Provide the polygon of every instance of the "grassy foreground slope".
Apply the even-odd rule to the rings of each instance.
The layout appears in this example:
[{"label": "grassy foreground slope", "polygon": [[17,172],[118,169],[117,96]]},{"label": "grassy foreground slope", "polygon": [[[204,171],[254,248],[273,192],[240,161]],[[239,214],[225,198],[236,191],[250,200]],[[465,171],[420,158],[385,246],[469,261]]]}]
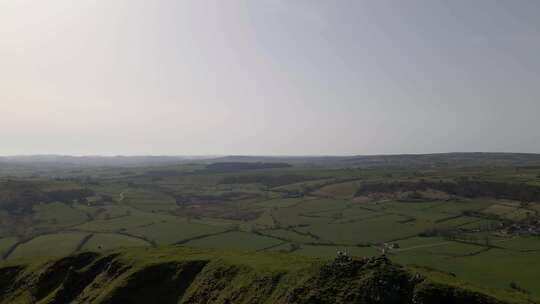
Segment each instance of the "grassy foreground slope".
[{"label": "grassy foreground slope", "polygon": [[450,275],[425,269],[405,268],[394,264],[384,257],[376,257],[359,259],[339,258],[331,262],[311,258],[279,253],[267,253],[227,252],[173,246],[153,248],[148,247],[102,253],[85,252],[55,260],[14,260],[0,264],[0,303],[299,303],[514,303],[536,303],[517,291],[505,291],[481,289],[462,282]]}]

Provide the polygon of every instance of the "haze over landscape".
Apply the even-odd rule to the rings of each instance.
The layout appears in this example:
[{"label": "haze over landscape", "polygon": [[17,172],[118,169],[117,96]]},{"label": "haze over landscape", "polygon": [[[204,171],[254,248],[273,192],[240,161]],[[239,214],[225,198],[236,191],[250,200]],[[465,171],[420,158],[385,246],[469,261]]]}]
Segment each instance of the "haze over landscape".
[{"label": "haze over landscape", "polygon": [[144,1],[140,0],[88,1],[57,0],[53,2],[21,0],[0,2],[0,132],[2,155],[33,154],[110,155],[337,155],[473,151],[540,152],[540,86],[540,26],[538,1],[363,1]]},{"label": "haze over landscape", "polygon": [[540,56],[540,1],[528,0],[407,0],[229,0],[0,0],[0,304],[540,304]]}]

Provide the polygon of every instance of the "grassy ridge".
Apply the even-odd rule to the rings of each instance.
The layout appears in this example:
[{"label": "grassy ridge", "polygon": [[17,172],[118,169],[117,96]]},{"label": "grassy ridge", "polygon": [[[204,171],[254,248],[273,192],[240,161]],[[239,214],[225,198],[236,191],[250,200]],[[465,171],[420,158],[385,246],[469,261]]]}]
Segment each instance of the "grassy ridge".
[{"label": "grassy ridge", "polygon": [[518,292],[481,289],[461,282],[450,275],[424,268],[412,269],[394,264],[384,257],[367,258],[356,260],[342,257],[330,262],[312,258],[274,253],[228,252],[186,248],[176,247],[143,248],[97,253],[86,252],[52,261],[34,259],[5,262],[0,266],[0,303],[215,303],[435,303],[531,303],[532,299]]}]

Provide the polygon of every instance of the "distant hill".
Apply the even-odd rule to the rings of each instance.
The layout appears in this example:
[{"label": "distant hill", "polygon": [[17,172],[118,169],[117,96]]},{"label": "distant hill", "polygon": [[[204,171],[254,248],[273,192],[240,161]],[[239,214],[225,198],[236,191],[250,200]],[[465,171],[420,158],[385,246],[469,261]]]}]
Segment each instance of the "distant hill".
[{"label": "distant hill", "polygon": [[342,159],[344,163],[357,166],[401,166],[408,167],[421,166],[444,167],[490,166],[540,166],[540,154],[514,153],[488,153],[478,152],[476,153],[448,153],[426,154],[379,155],[367,156],[359,156]]},{"label": "distant hill", "polygon": [[242,252],[225,252],[177,247],[157,248],[137,248],[100,254],[87,252],[48,262],[41,260],[12,262],[8,264],[0,264],[0,303],[157,303],[168,304],[231,303],[306,304],[310,303],[329,304],[362,303],[400,304],[463,303],[473,304],[534,303],[526,295],[516,291],[484,290],[461,281],[450,274],[421,269],[410,269],[394,264],[385,257],[363,258],[354,259],[341,255],[333,261],[327,261],[285,254],[266,254]]},{"label": "distant hill", "polygon": [[455,153],[413,154],[380,155],[338,156],[285,156],[281,157],[263,156],[229,156],[206,160],[213,162],[284,162],[292,164],[309,164],[339,167],[444,167],[459,167],[482,166],[538,166],[540,169],[540,154],[520,153],[505,153],[469,152],[464,153],[459,152]]},{"label": "distant hill", "polygon": [[205,159],[211,157],[181,156],[74,156],[52,155],[37,155],[33,156],[14,156],[0,157],[0,164],[10,164],[40,167],[124,167],[147,166],[156,166],[183,163],[196,160]]},{"label": "distant hill", "polygon": [[288,168],[292,166],[286,163],[276,162],[262,163],[264,162],[219,162],[217,163],[213,163],[206,166],[206,171],[219,172],[226,172],[242,170],[248,170],[267,169]]},{"label": "distant hill", "polygon": [[221,157],[205,156],[73,156],[50,155],[0,157],[0,169],[17,167],[41,169],[60,168],[105,167],[152,167],[191,163],[211,164],[228,163],[285,163],[293,165],[333,167],[341,168],[354,167],[366,168],[371,167],[459,167],[482,166],[534,166],[540,168],[540,154],[514,153],[482,153],[454,153],[420,154],[382,155],[350,156],[226,156]]},{"label": "distant hill", "polygon": [[225,156],[206,160],[213,162],[264,162],[269,163],[274,162],[297,163],[325,163],[347,159],[350,157],[336,156],[260,156],[238,155],[233,155],[229,156]]}]

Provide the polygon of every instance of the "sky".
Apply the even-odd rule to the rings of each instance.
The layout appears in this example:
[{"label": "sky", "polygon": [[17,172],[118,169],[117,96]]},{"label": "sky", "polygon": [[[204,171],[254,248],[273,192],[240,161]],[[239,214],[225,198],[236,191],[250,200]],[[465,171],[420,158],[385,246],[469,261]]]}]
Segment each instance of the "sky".
[{"label": "sky", "polygon": [[0,0],[0,155],[44,154],[99,155],[340,155],[484,151],[499,152],[540,152],[540,1],[456,0],[365,1],[267,0],[191,0],[54,0]]}]

